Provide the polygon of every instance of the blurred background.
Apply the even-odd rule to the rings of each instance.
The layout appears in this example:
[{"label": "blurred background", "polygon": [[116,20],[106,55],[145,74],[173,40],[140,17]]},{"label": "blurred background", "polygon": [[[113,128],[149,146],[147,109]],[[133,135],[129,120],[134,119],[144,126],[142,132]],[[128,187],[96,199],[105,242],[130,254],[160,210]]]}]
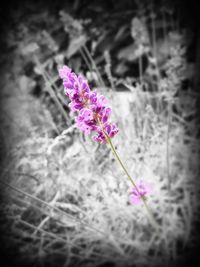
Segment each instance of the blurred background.
[{"label": "blurred background", "polygon": [[[64,267],[73,266],[101,267],[128,266],[198,266],[200,262],[198,253],[199,241],[199,193],[199,141],[200,137],[199,120],[200,78],[199,74],[200,62],[200,34],[198,20],[199,5],[193,1],[144,0],[102,1],[96,0],[34,1],[9,1],[1,7],[0,56],[1,85],[0,94],[0,139],[1,167],[0,186],[1,190],[0,215],[0,266],[7,266]],[[153,192],[148,197],[147,202],[161,228],[159,234],[151,225],[143,205],[134,206],[129,201],[131,185],[117,163],[108,145],[92,142],[92,135],[86,136],[77,129],[74,120],[76,114],[71,112],[68,105],[69,101],[63,90],[62,82],[58,75],[58,68],[64,65],[70,66],[75,73],[84,75],[88,80],[91,90],[96,90],[105,96],[113,110],[112,119],[119,128],[119,133],[113,138],[113,142],[124,163],[135,181],[143,180],[153,184]]]}]

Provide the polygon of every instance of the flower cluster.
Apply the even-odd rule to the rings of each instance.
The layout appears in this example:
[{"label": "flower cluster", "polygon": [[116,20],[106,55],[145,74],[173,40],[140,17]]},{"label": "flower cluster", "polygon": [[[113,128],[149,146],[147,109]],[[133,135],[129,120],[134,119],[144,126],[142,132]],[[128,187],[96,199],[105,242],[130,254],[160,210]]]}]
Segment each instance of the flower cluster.
[{"label": "flower cluster", "polygon": [[136,187],[132,188],[129,198],[129,200],[131,204],[135,204],[136,205],[140,203],[142,198],[145,200],[146,196],[147,195],[151,193],[153,189],[152,185],[147,183],[143,183],[145,182],[141,180],[136,184],[137,188],[138,189],[134,188]]},{"label": "flower cluster", "polygon": [[92,138],[96,141],[102,143],[107,143],[107,135],[111,138],[115,136],[119,131],[116,125],[109,122],[109,117],[112,111],[110,107],[107,106],[107,102],[104,96],[99,94],[95,91],[91,91],[88,84],[86,79],[81,75],[77,76],[69,67],[63,66],[59,71],[59,75],[62,80],[63,78],[63,84],[66,95],[70,98],[71,102],[69,105],[71,110],[79,113],[75,120],[76,120],[76,124],[79,129],[87,134],[91,133],[93,130],[97,134]]}]

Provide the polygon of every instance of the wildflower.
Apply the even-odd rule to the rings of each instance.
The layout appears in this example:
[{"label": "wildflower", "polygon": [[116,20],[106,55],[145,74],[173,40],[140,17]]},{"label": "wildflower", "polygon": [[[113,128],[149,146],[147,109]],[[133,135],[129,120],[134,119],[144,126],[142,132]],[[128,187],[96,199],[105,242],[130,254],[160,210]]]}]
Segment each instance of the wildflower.
[{"label": "wildflower", "polygon": [[[153,189],[151,184],[145,183],[141,180],[137,183],[136,182],[136,187],[132,188],[129,198],[130,203],[136,205],[140,203],[143,197],[143,201],[144,200],[146,199],[146,195],[150,194],[151,193]],[[136,188],[137,186],[137,190]]]},{"label": "wildflower", "polygon": [[79,129],[89,135],[92,132],[96,132],[96,135],[92,139],[96,141],[102,143],[107,143],[107,137],[113,138],[117,134],[119,130],[115,124],[109,122],[109,117],[112,112],[111,108],[107,106],[107,101],[103,95],[99,95],[96,91],[91,91],[88,84],[87,80],[81,75],[76,75],[68,66],[63,66],[59,71],[59,75],[62,80],[63,78],[63,84],[65,93],[71,101],[69,105],[71,111],[79,113],[77,117],[75,118],[76,124]]},{"label": "wildflower", "polygon": [[113,110],[107,105],[107,101],[103,95],[99,95],[96,91],[91,91],[88,84],[86,79],[82,75],[77,76],[69,67],[63,66],[59,71],[59,75],[63,82],[65,93],[71,101],[69,105],[73,112],[78,112],[78,116],[75,118],[76,124],[79,129],[89,135],[92,132],[96,132],[95,137],[94,135],[92,139],[100,143],[109,143],[113,153],[117,161],[122,168],[125,173],[133,186],[129,199],[132,204],[139,204],[142,199],[150,217],[151,222],[153,226],[157,228],[157,224],[151,212],[146,203],[146,195],[151,192],[151,185],[146,184],[142,181],[136,184],[135,183],[129,174],[125,166],[119,156],[112,142],[111,138],[117,134],[119,130],[115,124],[109,122],[109,118]]}]

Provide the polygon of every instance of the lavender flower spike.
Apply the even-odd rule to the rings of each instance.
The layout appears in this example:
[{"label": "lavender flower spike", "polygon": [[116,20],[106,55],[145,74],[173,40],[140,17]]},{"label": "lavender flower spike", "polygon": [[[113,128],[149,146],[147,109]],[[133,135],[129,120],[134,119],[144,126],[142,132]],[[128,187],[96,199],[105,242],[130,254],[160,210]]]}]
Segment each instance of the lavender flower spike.
[{"label": "lavender flower spike", "polygon": [[114,137],[118,132],[119,130],[115,124],[109,122],[109,117],[112,112],[111,108],[107,106],[107,102],[104,96],[99,94],[95,91],[91,91],[88,84],[87,80],[81,75],[77,76],[69,67],[65,66],[59,69],[59,75],[63,82],[65,93],[70,99],[71,103],[69,104],[71,111],[75,112],[76,111],[79,113],[75,120],[76,124],[79,129],[87,134],[92,132],[96,132],[96,136],[93,136],[93,140],[102,143],[107,143],[107,136],[110,138]]},{"label": "lavender flower spike", "polygon": [[107,106],[107,101],[103,95],[99,95],[96,91],[91,91],[88,84],[87,80],[81,75],[76,75],[68,66],[64,66],[59,69],[59,75],[63,82],[65,94],[69,97],[70,101],[71,101],[69,105],[73,112],[78,112],[78,115],[75,119],[77,127],[86,134],[90,134],[92,132],[96,132],[95,137],[94,135],[92,139],[100,143],[107,143],[109,144],[116,159],[119,164],[122,168],[125,173],[133,186],[129,199],[132,204],[137,204],[143,202],[148,212],[152,224],[157,230],[158,225],[146,203],[146,196],[151,192],[151,187],[148,185],[142,182],[135,184],[135,183],[129,174],[125,166],[121,160],[113,144],[111,139],[117,134],[119,130],[115,124],[109,122],[109,118],[112,112],[111,108]]}]

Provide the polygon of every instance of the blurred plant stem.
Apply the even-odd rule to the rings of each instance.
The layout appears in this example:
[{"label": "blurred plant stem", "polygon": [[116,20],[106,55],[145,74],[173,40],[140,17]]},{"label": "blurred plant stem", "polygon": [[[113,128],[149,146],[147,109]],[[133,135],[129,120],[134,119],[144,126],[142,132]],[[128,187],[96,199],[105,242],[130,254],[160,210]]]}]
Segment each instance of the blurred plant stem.
[{"label": "blurred plant stem", "polygon": [[104,82],[98,69],[96,64],[91,55],[89,51],[85,45],[83,45],[83,50],[87,56],[91,64],[92,68],[93,69],[94,69],[99,80],[100,86],[101,87],[105,88],[106,87]]},{"label": "blurred plant stem", "polygon": [[68,114],[63,107],[60,102],[57,96],[52,87],[52,85],[47,73],[46,72],[44,68],[39,60],[37,56],[34,55],[34,60],[36,64],[36,65],[40,71],[41,74],[45,82],[45,83],[49,90],[48,91],[48,92],[51,96],[58,108],[60,112],[65,119],[67,118],[69,121],[69,116]]},{"label": "blurred plant stem", "polygon": [[170,166],[170,131],[171,117],[172,109],[171,105],[171,101],[169,98],[168,102],[168,106],[167,123],[167,133],[166,140],[167,138],[166,143],[166,156],[167,170],[168,186],[169,193],[171,190],[171,183]]},{"label": "blurred plant stem", "polygon": [[93,77],[94,81],[95,81],[97,86],[100,88],[105,88],[105,84],[104,84],[100,74],[98,70],[95,62],[92,58],[87,48],[85,47],[87,46],[82,46],[84,47],[79,49],[81,55],[87,66],[90,71],[90,72]]},{"label": "blurred plant stem", "polygon": [[[140,196],[140,192],[138,188],[128,172],[126,168],[120,158],[112,142],[110,137],[104,132],[105,136],[106,134],[107,140],[115,157],[117,161],[122,168],[126,174],[128,178]],[[147,204],[145,197],[141,196],[141,198],[147,211],[150,221],[153,227],[157,230],[159,229],[159,226],[155,219],[151,210]]]}]

